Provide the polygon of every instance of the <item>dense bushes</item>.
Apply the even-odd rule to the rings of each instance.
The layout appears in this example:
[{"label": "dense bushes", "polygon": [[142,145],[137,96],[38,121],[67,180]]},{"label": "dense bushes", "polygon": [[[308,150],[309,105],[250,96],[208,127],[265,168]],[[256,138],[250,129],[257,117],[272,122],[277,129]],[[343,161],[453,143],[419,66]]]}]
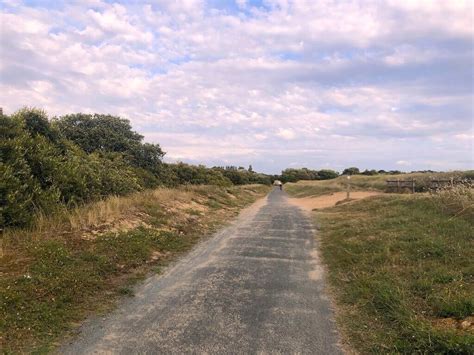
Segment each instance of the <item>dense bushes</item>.
[{"label": "dense bushes", "polygon": [[229,168],[209,168],[181,163],[175,164],[166,164],[162,162],[164,153],[158,144],[144,143],[142,136],[132,130],[129,121],[115,116],[76,114],[55,118],[50,122],[42,110],[25,108],[10,116],[0,115],[0,230],[6,226],[25,226],[32,222],[34,216],[37,212],[50,213],[61,204],[68,206],[75,206],[111,195],[121,195],[147,188],[153,188],[159,185],[174,186],[185,184],[206,184],[224,186],[258,183],[269,184],[273,181],[268,175],[258,174],[250,170]]},{"label": "dense bushes", "polygon": [[159,175],[161,180],[167,185],[174,186],[182,184],[203,184],[223,186],[254,184],[263,184],[270,185],[273,180],[271,176],[254,172],[243,168],[229,167],[218,167],[208,168],[202,165],[195,166],[183,163],[175,164],[162,164]]},{"label": "dense bushes", "polygon": [[202,184],[224,186],[229,186],[233,183],[219,171],[207,168],[202,165],[196,166],[183,163],[179,163],[177,164],[165,164],[162,168],[161,175],[161,180],[166,182],[169,185],[176,186],[182,184]]},{"label": "dense bushes", "polygon": [[242,167],[238,168],[234,166],[227,166],[225,167],[214,167],[213,170],[221,173],[225,177],[231,181],[235,185],[240,185],[256,183],[259,184],[270,184],[274,181],[271,176],[264,174],[255,173],[250,166],[248,170],[247,170]]},{"label": "dense bushes", "polygon": [[111,194],[122,194],[139,190],[141,185],[132,168],[124,160],[120,154],[101,152],[88,154],[62,136],[58,130],[50,124],[44,112],[36,109],[22,109],[10,117],[2,115],[0,121],[0,227],[11,225],[25,225],[30,223],[35,212],[53,210],[60,203],[71,205],[79,204]]}]

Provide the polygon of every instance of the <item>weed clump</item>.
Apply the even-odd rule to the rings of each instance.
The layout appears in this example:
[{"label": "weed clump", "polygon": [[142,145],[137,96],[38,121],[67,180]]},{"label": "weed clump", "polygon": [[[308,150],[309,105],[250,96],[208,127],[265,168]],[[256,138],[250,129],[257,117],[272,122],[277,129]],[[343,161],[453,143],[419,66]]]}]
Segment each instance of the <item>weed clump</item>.
[{"label": "weed clump", "polygon": [[431,195],[434,205],[444,213],[452,216],[453,217],[459,217],[474,221],[474,184],[468,180],[464,180],[459,184],[452,187],[444,187],[437,190]]}]

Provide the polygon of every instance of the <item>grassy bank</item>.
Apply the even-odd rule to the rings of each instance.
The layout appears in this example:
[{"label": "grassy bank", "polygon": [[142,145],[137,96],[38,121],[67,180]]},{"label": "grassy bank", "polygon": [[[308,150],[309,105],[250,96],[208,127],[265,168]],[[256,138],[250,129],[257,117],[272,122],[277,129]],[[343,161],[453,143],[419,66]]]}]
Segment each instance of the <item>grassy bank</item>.
[{"label": "grassy bank", "polygon": [[[319,235],[322,257],[328,268],[328,279],[337,307],[337,322],[350,347],[362,353],[471,353],[474,346],[473,318],[474,308],[474,208],[474,194],[472,189],[461,188],[453,191],[445,191],[433,196],[423,195],[382,195],[329,208],[315,213],[315,220],[320,228]],[[322,193],[326,188],[313,183],[310,189],[304,184],[292,185],[292,192],[301,196]],[[320,182],[321,186],[330,182]]]},{"label": "grassy bank", "polygon": [[2,302],[0,312],[0,331],[2,338],[2,349],[6,352],[48,351],[62,335],[75,328],[86,316],[110,310],[121,295],[132,295],[132,285],[151,271],[159,272],[161,268],[194,245],[201,237],[210,233],[237,214],[240,209],[268,192],[268,187],[261,185],[247,185],[237,187],[223,188],[212,186],[200,186],[148,191],[124,197],[114,197],[70,211],[65,210],[52,216],[38,217],[35,226],[28,230],[6,230],[2,237],[2,250],[0,291]]},{"label": "grassy bank", "polygon": [[[415,179],[418,192],[426,191],[430,179],[449,179],[452,177],[457,179],[470,178],[474,178],[474,171],[465,171],[463,172],[435,173],[417,173],[394,175],[377,175],[373,176],[357,175],[353,175],[350,180],[351,190],[356,191],[362,190],[381,191],[385,191],[386,187],[386,180],[408,180]],[[285,190],[295,197],[318,196],[332,192],[345,191],[347,188],[347,176],[340,176],[335,179],[316,181],[301,181],[297,183],[289,183],[285,184]]]}]

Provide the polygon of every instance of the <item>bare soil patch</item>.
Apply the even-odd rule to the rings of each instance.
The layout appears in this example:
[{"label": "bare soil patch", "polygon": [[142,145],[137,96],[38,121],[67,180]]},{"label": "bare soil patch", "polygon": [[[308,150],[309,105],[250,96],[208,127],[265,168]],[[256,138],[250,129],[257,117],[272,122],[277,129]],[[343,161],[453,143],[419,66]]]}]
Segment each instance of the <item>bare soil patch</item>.
[{"label": "bare soil patch", "polygon": [[[307,211],[311,211],[317,209],[322,209],[334,206],[340,202],[346,200],[347,194],[346,192],[336,192],[329,194],[325,195],[316,197],[288,198],[290,203],[299,207]],[[350,193],[350,198],[349,202],[365,198],[382,194],[381,192],[371,191],[355,191]]]},{"label": "bare soil patch", "polygon": [[432,323],[434,327],[442,329],[450,330],[454,329],[466,331],[474,334],[474,316],[470,316],[463,319],[456,319],[451,317],[447,318],[441,318],[433,320]]}]

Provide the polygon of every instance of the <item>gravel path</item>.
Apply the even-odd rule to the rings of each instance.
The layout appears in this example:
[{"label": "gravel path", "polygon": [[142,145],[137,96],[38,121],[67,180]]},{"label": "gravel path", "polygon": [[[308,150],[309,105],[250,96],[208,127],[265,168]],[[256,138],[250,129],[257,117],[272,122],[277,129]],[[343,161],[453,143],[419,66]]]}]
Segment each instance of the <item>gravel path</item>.
[{"label": "gravel path", "polygon": [[72,354],[111,353],[129,354],[184,353],[239,354],[276,353],[340,354],[328,301],[323,292],[323,281],[310,220],[298,207],[289,204],[285,193],[275,189],[266,198],[244,211],[234,223],[203,243],[172,267],[163,275],[153,276],[136,288],[135,297],[125,301],[120,308],[103,319],[89,321],[82,328],[79,337],[73,342],[62,347],[58,352]]}]

